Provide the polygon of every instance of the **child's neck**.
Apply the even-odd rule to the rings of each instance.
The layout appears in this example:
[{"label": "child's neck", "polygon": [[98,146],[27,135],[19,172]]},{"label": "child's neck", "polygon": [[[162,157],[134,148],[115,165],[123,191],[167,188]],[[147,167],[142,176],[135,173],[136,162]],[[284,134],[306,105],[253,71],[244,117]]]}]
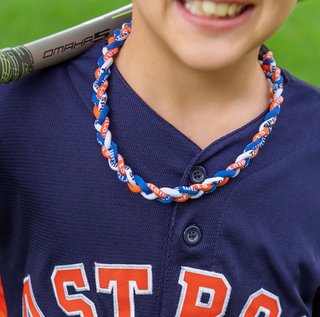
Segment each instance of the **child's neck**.
[{"label": "child's neck", "polygon": [[202,149],[206,147],[214,141],[246,124],[267,109],[270,101],[270,87],[262,70],[257,60],[258,51],[252,52],[238,63],[229,68],[212,72],[194,70],[169,56],[164,56],[163,51],[157,50],[140,42],[131,34],[116,59],[116,65],[125,79],[135,92],[155,111],[166,120],[187,136]]}]

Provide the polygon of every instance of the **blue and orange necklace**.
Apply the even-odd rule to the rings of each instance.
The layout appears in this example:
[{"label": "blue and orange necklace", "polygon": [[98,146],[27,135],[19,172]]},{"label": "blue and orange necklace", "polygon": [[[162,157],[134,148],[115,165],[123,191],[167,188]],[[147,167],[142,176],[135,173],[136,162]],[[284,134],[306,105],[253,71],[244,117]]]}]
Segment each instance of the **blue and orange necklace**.
[{"label": "blue and orange necklace", "polygon": [[217,172],[213,177],[205,179],[201,184],[196,184],[189,186],[179,186],[174,188],[164,187],[160,188],[151,183],[146,183],[143,178],[135,174],[129,166],[125,164],[124,158],[118,152],[117,146],[112,140],[112,135],[109,129],[110,120],[108,116],[109,108],[107,101],[108,97],[106,92],[109,84],[108,79],[111,73],[110,68],[113,63],[113,58],[118,52],[131,32],[132,23],[124,23],[121,29],[116,29],[113,36],[108,40],[108,44],[102,49],[102,55],[98,61],[98,68],[95,73],[96,80],[93,85],[94,92],[92,98],[94,104],[95,128],[97,131],[97,140],[101,146],[103,156],[107,158],[111,169],[115,171],[120,181],[127,184],[130,190],[135,193],[139,193],[145,198],[149,200],[157,200],[163,203],[178,202],[184,202],[190,199],[196,199],[206,194],[214,192],[217,188],[226,184],[230,178],[234,178],[239,174],[241,170],[248,166],[251,160],[256,157],[260,149],[264,144],[273,127],[277,120],[281,105],[284,100],[281,95],[283,91],[283,79],[280,68],[276,66],[276,62],[273,57],[273,53],[269,51],[263,56],[261,66],[266,76],[270,81],[272,90],[271,95],[272,101],[269,107],[269,111],[259,128],[259,132],[254,136],[251,143],[246,146],[242,154],[237,157],[234,163],[229,166],[225,170]]}]

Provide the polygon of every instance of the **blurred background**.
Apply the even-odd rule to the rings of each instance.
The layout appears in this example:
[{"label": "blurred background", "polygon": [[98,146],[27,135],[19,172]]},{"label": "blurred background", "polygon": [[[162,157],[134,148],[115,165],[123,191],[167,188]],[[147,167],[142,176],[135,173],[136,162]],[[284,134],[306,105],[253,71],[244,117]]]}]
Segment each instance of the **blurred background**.
[{"label": "blurred background", "polygon": [[[11,47],[26,43],[68,28],[88,20],[96,17],[130,3],[128,0],[111,0],[107,1],[95,0],[55,0],[51,1],[35,0],[1,0],[0,5],[0,48]],[[296,76],[316,86],[320,87],[320,77],[319,73],[320,67],[320,0],[306,0],[298,3],[292,15],[278,32],[265,44],[274,52],[278,65],[286,69]]]}]

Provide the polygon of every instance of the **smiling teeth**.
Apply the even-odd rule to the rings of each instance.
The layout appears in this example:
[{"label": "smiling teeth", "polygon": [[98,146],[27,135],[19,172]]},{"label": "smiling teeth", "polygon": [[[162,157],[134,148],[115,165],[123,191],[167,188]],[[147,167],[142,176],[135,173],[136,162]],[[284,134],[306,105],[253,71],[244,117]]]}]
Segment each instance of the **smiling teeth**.
[{"label": "smiling teeth", "polygon": [[240,14],[240,13],[245,7],[244,5],[224,3],[217,3],[209,1],[199,1],[187,0],[184,3],[185,8],[195,15],[200,15],[204,16],[221,18],[229,16],[230,17],[234,17]]}]

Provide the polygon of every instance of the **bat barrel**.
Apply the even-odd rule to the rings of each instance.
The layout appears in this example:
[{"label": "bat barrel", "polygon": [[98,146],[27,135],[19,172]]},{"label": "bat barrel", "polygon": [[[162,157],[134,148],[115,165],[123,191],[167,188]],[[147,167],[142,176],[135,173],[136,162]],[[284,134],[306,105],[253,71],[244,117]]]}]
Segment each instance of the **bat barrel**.
[{"label": "bat barrel", "polygon": [[106,41],[113,33],[116,28],[120,28],[123,23],[132,21],[132,5],[130,4],[119,9],[71,28],[21,46],[0,50],[0,84],[18,80],[24,76],[35,70],[39,70],[48,67],[64,62],[81,54],[97,43],[102,41]]},{"label": "bat barrel", "polygon": [[33,58],[30,52],[27,48],[23,46],[18,46],[20,47],[10,48],[0,50],[0,84],[7,83],[11,81],[15,81],[19,79],[33,71],[34,67],[34,63]]}]

